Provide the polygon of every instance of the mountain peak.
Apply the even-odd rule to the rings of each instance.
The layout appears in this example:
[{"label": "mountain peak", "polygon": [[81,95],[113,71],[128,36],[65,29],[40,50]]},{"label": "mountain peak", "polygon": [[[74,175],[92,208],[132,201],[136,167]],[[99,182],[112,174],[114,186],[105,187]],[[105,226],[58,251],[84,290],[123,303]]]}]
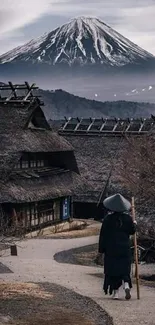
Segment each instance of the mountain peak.
[{"label": "mountain peak", "polygon": [[91,16],[83,15],[85,16],[81,16],[73,17],[70,22],[72,21],[75,22],[79,22],[81,21],[85,23],[89,23],[102,22],[104,24],[97,16]]},{"label": "mountain peak", "polygon": [[54,65],[61,63],[71,65],[78,64],[83,65],[90,64],[88,65],[100,64],[108,66],[121,66],[133,63],[139,64],[139,63],[155,58],[151,54],[142,49],[118,33],[99,19],[98,17],[83,16],[74,18],[69,22],[51,32],[44,35],[35,40],[31,40],[30,42],[7,53],[1,56],[0,57],[0,63],[27,61],[33,63],[44,63]]},{"label": "mountain peak", "polygon": [[100,25],[102,25],[102,28],[105,26],[111,28],[107,25],[97,17],[93,16],[79,16],[72,18],[69,22],[65,24],[61,27],[62,29],[67,27],[72,28],[76,30],[78,28],[79,30],[83,29],[87,29],[88,27],[92,27],[94,26],[96,28],[101,27]]}]

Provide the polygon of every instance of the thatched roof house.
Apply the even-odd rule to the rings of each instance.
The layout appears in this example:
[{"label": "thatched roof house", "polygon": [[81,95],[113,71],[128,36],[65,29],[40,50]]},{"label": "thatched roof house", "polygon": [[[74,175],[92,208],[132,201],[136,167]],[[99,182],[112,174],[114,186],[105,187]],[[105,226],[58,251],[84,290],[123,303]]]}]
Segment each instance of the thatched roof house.
[{"label": "thatched roof house", "polygon": [[139,119],[134,120],[125,119],[127,120],[113,119],[72,119],[66,119],[59,129],[59,134],[63,136],[73,146],[80,173],[91,185],[92,189],[86,193],[87,192],[82,192],[78,195],[74,197],[74,210],[76,215],[80,217],[82,211],[84,211],[86,216],[93,216],[98,213],[103,216],[102,203],[101,205],[101,210],[96,208],[101,198],[101,203],[104,197],[118,191],[125,195],[131,200],[131,194],[120,175],[119,171],[123,170],[125,162],[124,159],[124,153],[127,146],[127,141],[134,137],[143,139],[147,134],[151,132],[155,124],[155,122],[153,118],[143,120]]},{"label": "thatched roof house", "polygon": [[38,226],[69,218],[71,215],[71,196],[77,191],[86,189],[86,185],[82,182],[77,165],[72,146],[64,138],[53,132],[46,120],[43,112],[41,108],[41,101],[31,93],[36,88],[32,84],[31,88],[26,82],[24,85],[0,85],[0,96],[0,206],[1,222],[11,226],[20,224],[28,229],[34,226]]}]

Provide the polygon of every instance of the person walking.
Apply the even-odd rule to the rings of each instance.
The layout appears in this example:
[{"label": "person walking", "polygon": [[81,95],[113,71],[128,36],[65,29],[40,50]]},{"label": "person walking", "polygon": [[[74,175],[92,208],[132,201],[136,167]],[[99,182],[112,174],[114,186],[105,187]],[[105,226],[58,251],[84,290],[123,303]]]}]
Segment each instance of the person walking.
[{"label": "person walking", "polygon": [[132,283],[130,275],[131,273],[131,266],[132,260],[130,244],[130,235],[134,235],[136,228],[136,220],[134,223],[129,213],[131,206],[130,202],[124,198],[121,194],[116,194],[109,197],[104,200],[103,205],[109,212],[104,219],[102,225],[99,238],[99,255],[104,254],[104,272],[105,276],[104,281],[104,285],[103,287],[105,294],[113,295],[113,299],[119,299],[119,288],[124,284],[125,297],[128,301],[131,297],[131,293]]}]

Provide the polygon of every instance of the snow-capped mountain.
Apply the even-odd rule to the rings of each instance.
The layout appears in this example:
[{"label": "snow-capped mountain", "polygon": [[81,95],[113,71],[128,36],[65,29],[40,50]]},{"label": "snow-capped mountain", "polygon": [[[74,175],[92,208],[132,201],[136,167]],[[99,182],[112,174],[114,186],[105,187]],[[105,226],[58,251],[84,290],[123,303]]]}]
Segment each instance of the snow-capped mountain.
[{"label": "snow-capped mountain", "polygon": [[66,63],[71,66],[78,63],[82,65],[90,64],[89,65],[101,64],[111,66],[123,66],[132,63],[140,64],[147,61],[154,59],[154,56],[139,47],[121,35],[97,18],[81,17],[72,20],[68,23],[57,29],[40,37],[36,40],[32,40],[28,43],[22,46],[16,48],[0,56],[0,63],[2,64],[10,62],[20,62],[37,63],[39,64],[44,63],[54,65],[61,63]]}]

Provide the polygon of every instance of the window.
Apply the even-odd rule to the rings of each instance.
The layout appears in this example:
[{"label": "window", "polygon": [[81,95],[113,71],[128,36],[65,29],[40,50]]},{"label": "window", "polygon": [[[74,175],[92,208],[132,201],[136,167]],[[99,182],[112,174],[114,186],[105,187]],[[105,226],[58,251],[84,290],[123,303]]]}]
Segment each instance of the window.
[{"label": "window", "polygon": [[30,224],[30,211],[29,204],[25,205],[23,205],[20,210],[19,213],[18,221],[21,225],[22,224],[23,227],[28,227]]},{"label": "window", "polygon": [[30,210],[29,205],[26,210],[26,226],[29,227],[30,225],[30,224],[31,220],[30,222],[31,218]]},{"label": "window", "polygon": [[45,161],[43,159],[37,160],[36,159],[30,160],[23,160],[21,159],[20,161],[16,163],[14,168],[17,169],[22,169],[35,168],[39,167],[38,168],[46,166],[45,165]]},{"label": "window", "polygon": [[16,163],[14,168],[16,169],[20,169],[21,167],[20,160],[17,164]]},{"label": "window", "polygon": [[37,167],[44,167],[45,163],[44,160],[38,160],[37,163]]},{"label": "window", "polygon": [[24,227],[30,228],[32,226],[37,226],[39,223],[37,207],[37,203],[26,203],[28,204],[24,204],[19,208],[18,213],[18,222]]},{"label": "window", "polygon": [[31,160],[30,163],[30,167],[32,168],[37,166],[37,161],[35,160]]},{"label": "window", "polygon": [[37,226],[39,223],[38,214],[38,210],[37,203],[33,204],[32,203],[30,209],[31,211],[31,226]]},{"label": "window", "polygon": [[54,216],[53,209],[53,202],[48,202],[40,204],[38,208],[39,214],[40,224],[46,223],[50,221],[53,221]]},{"label": "window", "polygon": [[21,225],[25,228],[27,228],[34,227],[42,224],[53,223],[51,222],[55,219],[54,218],[53,201],[50,201],[46,202],[36,202],[24,204],[17,208],[18,222]]},{"label": "window", "polygon": [[25,169],[29,168],[29,162],[28,161],[24,161],[24,159],[21,163],[21,167]]},{"label": "window", "polygon": [[57,199],[54,203],[54,219],[55,221],[60,220],[60,201],[58,200]]}]

